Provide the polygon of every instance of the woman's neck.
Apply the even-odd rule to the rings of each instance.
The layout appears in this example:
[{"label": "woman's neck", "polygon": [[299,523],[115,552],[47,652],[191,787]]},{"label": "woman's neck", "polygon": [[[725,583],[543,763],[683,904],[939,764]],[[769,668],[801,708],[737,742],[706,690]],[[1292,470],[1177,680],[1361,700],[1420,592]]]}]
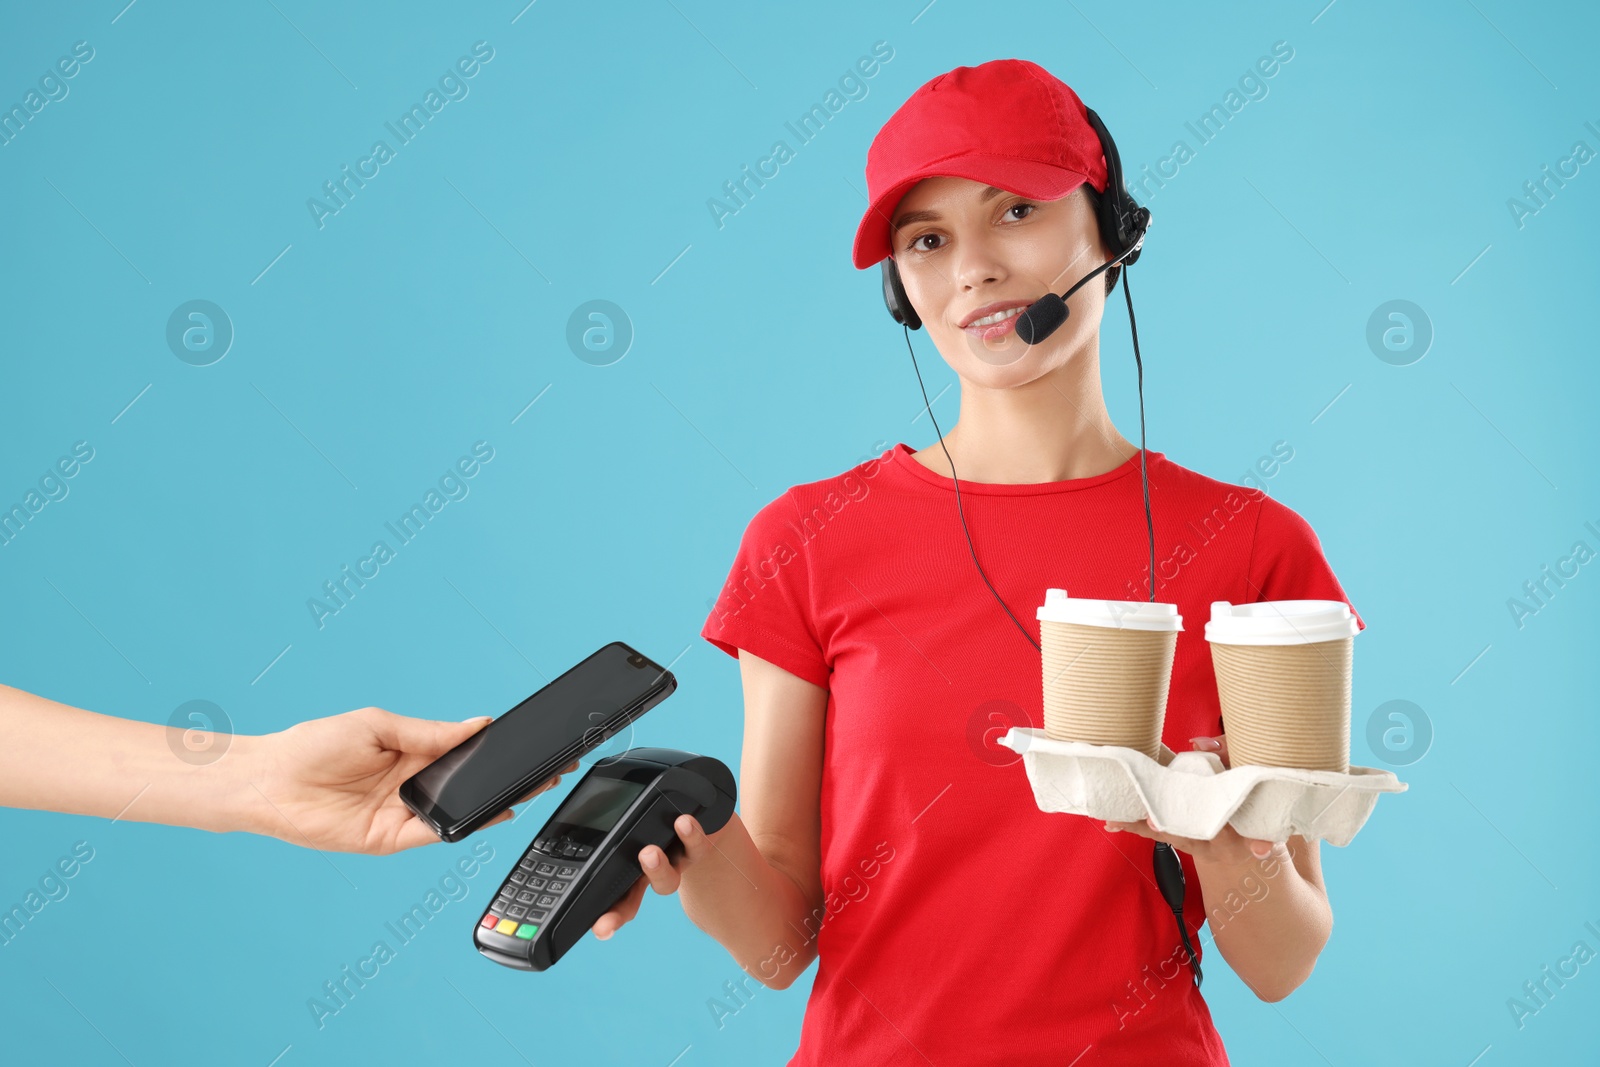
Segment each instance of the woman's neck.
[{"label": "woman's neck", "polygon": [[1006,484],[1034,484],[1088,477],[1111,471],[1139,453],[1137,446],[1123,438],[1111,421],[1101,393],[1097,364],[1084,359],[1075,366],[1073,361],[1025,385],[1001,389],[987,388],[962,380],[960,419],[944,434],[944,448],[937,441],[913,454],[918,463],[948,478],[952,473],[944,449],[955,462],[955,474],[963,481]]}]

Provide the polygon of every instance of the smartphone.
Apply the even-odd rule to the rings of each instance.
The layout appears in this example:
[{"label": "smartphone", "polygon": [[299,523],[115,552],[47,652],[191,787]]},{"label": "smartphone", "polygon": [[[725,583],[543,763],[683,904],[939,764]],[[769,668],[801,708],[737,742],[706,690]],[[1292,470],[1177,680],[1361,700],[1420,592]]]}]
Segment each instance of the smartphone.
[{"label": "smartphone", "polygon": [[604,646],[407,780],[398,791],[403,802],[445,841],[452,842],[469,835],[573,761],[596,748],[673,693],[677,684],[673,674],[621,641]]}]

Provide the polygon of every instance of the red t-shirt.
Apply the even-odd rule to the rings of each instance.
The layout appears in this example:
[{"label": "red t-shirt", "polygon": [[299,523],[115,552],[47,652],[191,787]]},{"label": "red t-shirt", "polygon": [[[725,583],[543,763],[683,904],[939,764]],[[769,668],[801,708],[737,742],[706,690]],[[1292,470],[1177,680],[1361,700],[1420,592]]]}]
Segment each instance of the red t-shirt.
[{"label": "red t-shirt", "polygon": [[[1229,1062],[1152,873],[1152,841],[1131,833],[1107,833],[1099,821],[1039,811],[1018,754],[995,742],[1012,725],[1042,727],[1042,661],[990,593],[973,564],[951,481],[921,465],[903,443],[841,475],[795,486],[754,515],[703,636],[735,658],[740,647],[828,690],[821,800],[821,860],[826,913],[805,926],[817,940],[818,966],[792,1067],[892,1067],[932,1063],[1016,1067],[1112,1064],[1218,1065]],[[1214,480],[1147,451],[1159,601],[1176,603],[1182,618],[1162,738],[1175,751],[1191,750],[1190,737],[1223,733],[1213,667],[1203,629],[1213,600],[1330,599],[1348,602],[1310,526],[1296,512],[1258,490]],[[961,484],[961,503],[979,560],[995,589],[1037,642],[1036,610],[1052,586],[1079,597],[1145,601],[1149,553],[1138,454],[1114,470],[1096,476],[1037,484]],[[1186,878],[1185,918],[1197,953],[1206,910],[1191,858],[1179,851]]]}]

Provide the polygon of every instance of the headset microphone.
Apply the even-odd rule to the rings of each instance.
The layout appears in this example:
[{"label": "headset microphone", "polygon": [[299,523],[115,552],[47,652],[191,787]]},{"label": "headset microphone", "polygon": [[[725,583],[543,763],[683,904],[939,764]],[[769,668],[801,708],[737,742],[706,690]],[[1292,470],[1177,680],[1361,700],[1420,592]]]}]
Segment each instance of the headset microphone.
[{"label": "headset microphone", "polygon": [[[1099,267],[1081,279],[1063,294],[1047,294],[1032,304],[1018,316],[1015,326],[1017,335],[1022,342],[1030,346],[1041,343],[1066,322],[1070,312],[1067,301],[1081,286],[1107,269],[1121,264],[1124,259],[1140,250],[1143,242],[1143,230],[1139,229],[1138,242],[1124,251],[1114,259]],[[1149,211],[1145,211],[1146,225]]]}]

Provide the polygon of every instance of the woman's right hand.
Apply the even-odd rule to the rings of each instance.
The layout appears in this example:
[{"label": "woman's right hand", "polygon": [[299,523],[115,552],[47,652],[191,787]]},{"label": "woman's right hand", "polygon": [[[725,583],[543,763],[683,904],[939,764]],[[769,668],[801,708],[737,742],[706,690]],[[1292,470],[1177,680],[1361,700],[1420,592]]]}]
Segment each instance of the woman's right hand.
[{"label": "woman's right hand", "polygon": [[646,887],[653,887],[658,895],[667,895],[677,892],[685,879],[693,879],[693,867],[715,849],[698,821],[692,815],[682,814],[674,822],[674,829],[684,850],[674,859],[662,849],[652,844],[641,849],[637,858],[645,873],[617,903],[596,921],[591,930],[599,940],[608,939],[623,925],[635,917],[640,907]]}]

